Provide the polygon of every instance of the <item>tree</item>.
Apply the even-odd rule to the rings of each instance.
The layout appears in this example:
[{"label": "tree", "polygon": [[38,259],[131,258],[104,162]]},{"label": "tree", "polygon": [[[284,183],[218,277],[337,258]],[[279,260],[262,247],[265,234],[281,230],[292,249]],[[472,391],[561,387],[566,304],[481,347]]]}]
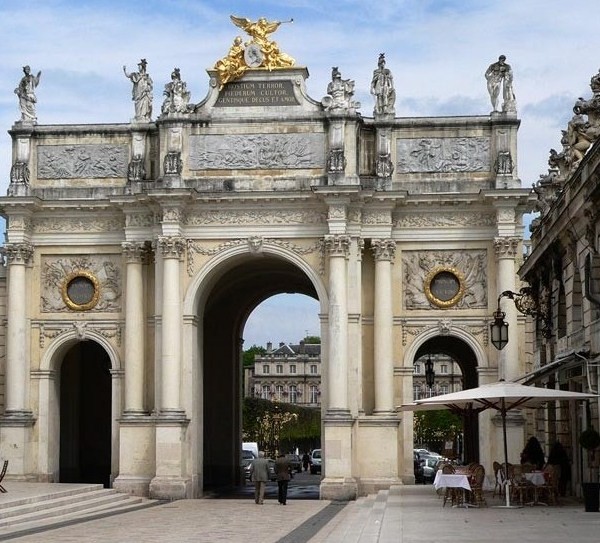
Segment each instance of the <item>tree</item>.
[{"label": "tree", "polygon": [[441,450],[443,447],[443,442],[449,440],[453,440],[462,429],[462,421],[461,417],[446,410],[431,410],[433,411],[414,412],[414,437],[415,443],[426,444],[431,447],[435,445]]},{"label": "tree", "polygon": [[255,355],[263,355],[267,352],[265,348],[257,345],[252,345],[251,347],[243,352],[243,368],[251,367],[254,365],[254,361]]},{"label": "tree", "polygon": [[307,344],[321,344],[321,338],[318,336],[306,336],[304,339],[304,343]]}]

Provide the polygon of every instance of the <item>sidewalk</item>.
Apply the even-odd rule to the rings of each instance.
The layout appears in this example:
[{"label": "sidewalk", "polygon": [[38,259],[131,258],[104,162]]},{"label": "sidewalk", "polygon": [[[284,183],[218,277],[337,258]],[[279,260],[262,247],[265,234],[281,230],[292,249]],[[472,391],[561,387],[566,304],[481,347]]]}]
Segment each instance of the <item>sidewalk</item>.
[{"label": "sidewalk", "polygon": [[[251,498],[183,500],[85,522],[79,522],[63,527],[10,539],[15,542],[74,543],[139,543],[201,542],[220,543],[430,543],[497,543],[525,541],[535,543],[596,543],[600,537],[600,513],[585,513],[582,504],[573,504],[556,507],[529,507],[508,510],[491,507],[479,509],[454,509],[448,506],[442,509],[442,504],[431,485],[400,486],[346,504],[315,500],[290,500],[286,506],[280,506],[275,499],[269,499],[261,506],[255,504]],[[487,497],[489,505],[502,503]]]}]

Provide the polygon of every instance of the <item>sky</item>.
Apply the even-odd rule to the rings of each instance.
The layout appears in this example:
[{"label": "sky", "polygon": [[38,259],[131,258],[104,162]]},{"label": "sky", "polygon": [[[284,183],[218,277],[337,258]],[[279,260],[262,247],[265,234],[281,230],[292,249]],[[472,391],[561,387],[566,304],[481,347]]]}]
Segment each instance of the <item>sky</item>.
[{"label": "sky", "polygon": [[[372,116],[374,102],[368,88],[379,54],[384,52],[396,86],[396,116],[486,115],[491,109],[484,76],[485,69],[503,53],[512,67],[519,119],[518,172],[524,187],[530,186],[546,171],[549,148],[560,149],[560,133],[572,115],[572,107],[577,97],[591,98],[589,80],[600,68],[600,34],[596,29],[600,8],[599,0],[580,0],[572,7],[558,0],[380,0],[375,3],[364,0],[249,0],[234,2],[215,0],[0,0],[0,194],[6,194],[11,166],[11,140],[7,132],[20,116],[15,91],[25,64],[42,73],[37,92],[37,115],[39,124],[102,123],[127,123],[133,116],[130,81],[124,76],[122,66],[133,72],[141,58],[147,58],[149,72],[154,81],[154,112],[160,111],[162,91],[174,67],[179,67],[195,104],[207,96],[209,79],[206,70],[226,54],[235,36],[244,33],[230,22],[231,14],[255,20],[260,17],[293,23],[281,25],[272,38],[310,74],[307,85],[309,95],[318,101],[325,96],[333,65],[338,67],[344,79],[355,80],[355,98],[363,104],[359,111],[366,117]],[[298,295],[263,304],[250,317],[245,333],[245,345],[299,341],[305,334],[318,335],[317,302]],[[285,304],[288,319],[281,319],[281,303]]]}]

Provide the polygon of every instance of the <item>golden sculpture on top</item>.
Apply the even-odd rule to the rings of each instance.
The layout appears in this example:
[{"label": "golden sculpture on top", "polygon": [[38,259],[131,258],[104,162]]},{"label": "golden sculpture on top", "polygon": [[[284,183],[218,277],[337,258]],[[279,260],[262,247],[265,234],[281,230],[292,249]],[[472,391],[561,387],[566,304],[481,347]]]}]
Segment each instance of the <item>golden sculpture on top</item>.
[{"label": "golden sculpture on top", "polygon": [[[269,39],[269,35],[276,31],[283,22],[278,21],[268,21],[264,16],[253,22],[248,19],[231,15],[230,18],[235,25],[247,32],[252,39],[244,44],[240,36],[236,37],[226,56],[216,62],[214,67],[217,71],[220,85],[219,89],[223,88],[228,82],[242,77],[246,70],[250,68],[271,70],[292,67],[295,62],[293,58],[286,54],[281,52],[277,43]],[[292,20],[284,22],[294,22]]]}]

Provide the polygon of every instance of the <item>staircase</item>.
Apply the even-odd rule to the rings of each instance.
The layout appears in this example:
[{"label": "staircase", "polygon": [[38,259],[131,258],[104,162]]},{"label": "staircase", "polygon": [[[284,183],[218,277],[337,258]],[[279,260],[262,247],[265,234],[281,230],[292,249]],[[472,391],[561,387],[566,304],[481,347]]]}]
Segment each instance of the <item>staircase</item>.
[{"label": "staircase", "polygon": [[130,511],[152,506],[162,502],[120,493],[113,489],[106,489],[100,484],[84,485],[46,485],[51,488],[43,493],[27,492],[27,482],[18,486],[26,490],[19,492],[4,494],[0,502],[0,541],[13,538],[20,534],[36,533],[43,530]]}]

